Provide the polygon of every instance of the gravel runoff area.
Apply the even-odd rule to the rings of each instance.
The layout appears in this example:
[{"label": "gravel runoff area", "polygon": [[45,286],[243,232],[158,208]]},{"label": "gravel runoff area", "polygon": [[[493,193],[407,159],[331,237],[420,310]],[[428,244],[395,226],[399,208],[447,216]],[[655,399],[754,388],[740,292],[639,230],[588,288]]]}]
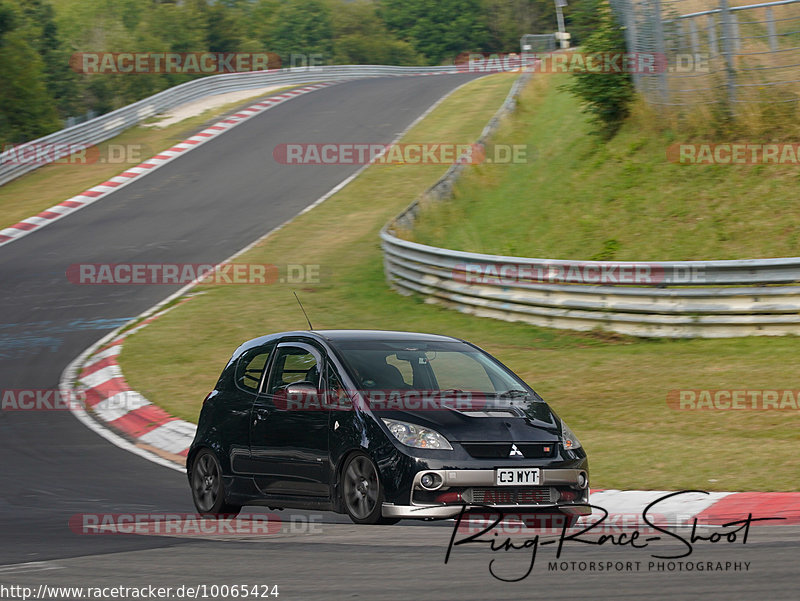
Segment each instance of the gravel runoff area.
[{"label": "gravel runoff area", "polygon": [[231,92],[213,95],[180,105],[164,113],[159,114],[154,122],[142,123],[142,126],[163,128],[201,114],[206,111],[222,106],[255,97],[267,94],[272,91],[285,87],[284,84]]}]

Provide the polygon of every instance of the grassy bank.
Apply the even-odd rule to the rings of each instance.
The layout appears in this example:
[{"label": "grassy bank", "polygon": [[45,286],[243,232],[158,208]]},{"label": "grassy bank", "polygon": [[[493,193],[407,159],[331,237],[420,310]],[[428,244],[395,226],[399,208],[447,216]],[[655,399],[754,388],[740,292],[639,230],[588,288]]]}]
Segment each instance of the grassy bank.
[{"label": "grassy bank", "polygon": [[[796,338],[670,341],[572,333],[472,317],[423,303],[417,298],[398,295],[386,286],[378,237],[378,229],[441,175],[443,166],[373,166],[329,200],[277,232],[240,258],[241,263],[299,263],[321,265],[321,281],[296,287],[316,328],[372,328],[428,331],[466,338],[489,350],[532,384],[573,427],[589,452],[594,486],[627,488],[737,490],[800,490],[800,459],[792,450],[800,438],[799,412],[683,412],[670,409],[665,401],[669,390],[688,388],[792,388],[800,362]],[[307,327],[289,286],[278,284],[271,286],[212,286],[129,338],[121,356],[122,367],[132,387],[179,417],[195,421],[201,404],[234,348],[242,341],[264,333]],[[479,79],[458,91],[404,138],[406,142],[472,142],[506,95],[512,79],[502,75]],[[499,182],[507,166],[483,167],[483,178]],[[535,86],[527,94],[522,109],[537,103]],[[567,128],[552,137],[572,135]],[[537,102],[546,107],[547,95]]]},{"label": "grassy bank", "polygon": [[[776,257],[800,255],[800,205],[796,200],[800,166],[682,165],[667,160],[667,149],[676,142],[701,142],[701,139],[686,140],[651,126],[652,116],[638,111],[607,145],[593,135],[576,99],[558,88],[566,76],[542,76],[526,91],[517,114],[497,137],[504,142],[527,145],[528,163],[478,166],[470,170],[457,188],[454,201],[427,208],[412,234],[415,241],[449,248],[496,254],[575,260],[688,260]],[[730,142],[735,140],[712,139],[707,142]]]}]

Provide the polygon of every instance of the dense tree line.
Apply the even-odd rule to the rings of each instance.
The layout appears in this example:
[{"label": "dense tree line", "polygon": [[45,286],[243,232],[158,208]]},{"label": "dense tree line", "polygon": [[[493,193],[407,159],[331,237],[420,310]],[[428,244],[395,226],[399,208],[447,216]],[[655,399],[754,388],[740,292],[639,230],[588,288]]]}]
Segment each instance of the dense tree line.
[{"label": "dense tree line", "polygon": [[[518,52],[521,34],[552,32],[556,25],[553,0],[113,0],[0,0],[0,146],[32,139],[63,127],[66,117],[107,112],[199,75],[167,73],[129,74],[84,74],[70,69],[70,57],[77,52],[276,52],[287,65],[290,54],[322,55],[325,64],[443,64],[464,52]],[[597,0],[574,0],[580,6]]]}]

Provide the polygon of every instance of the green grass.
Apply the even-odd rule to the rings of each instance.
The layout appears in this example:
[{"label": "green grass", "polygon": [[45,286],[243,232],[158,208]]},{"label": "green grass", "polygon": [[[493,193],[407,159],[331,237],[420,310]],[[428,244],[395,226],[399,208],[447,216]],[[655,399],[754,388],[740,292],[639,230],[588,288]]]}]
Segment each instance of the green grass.
[{"label": "green grass", "polygon": [[[711,490],[800,490],[800,460],[794,450],[800,440],[799,412],[681,412],[668,408],[666,398],[669,390],[688,388],[796,388],[800,346],[796,338],[707,340],[642,340],[612,335],[572,333],[474,317],[423,303],[419,298],[398,295],[386,286],[378,240],[378,229],[442,174],[442,166],[374,166],[322,205],[299,217],[240,258],[238,262],[319,264],[324,275],[319,284],[305,284],[296,288],[316,328],[367,328],[415,330],[447,334],[472,340],[497,356],[534,386],[579,435],[590,456],[594,487],[659,489],[700,488]],[[272,286],[211,286],[128,339],[121,356],[121,365],[131,386],[176,416],[195,422],[201,403],[237,344],[260,334],[307,327],[288,286],[277,284]],[[457,92],[405,137],[410,142],[472,142],[506,95],[511,79],[498,75],[478,80]]]},{"label": "green grass", "polygon": [[[17,223],[117,175],[194,134],[210,121],[215,121],[223,115],[234,112],[239,108],[250,105],[266,94],[262,94],[205,111],[201,114],[163,128],[136,126],[107,141],[97,145],[100,157],[109,157],[108,146],[136,148],[140,159],[129,163],[95,162],[54,164],[43,166],[0,187],[0,229]],[[269,93],[276,94],[292,85]]]},{"label": "green grass", "polygon": [[672,143],[698,140],[673,139],[668,132],[660,132],[642,122],[644,118],[632,119],[607,146],[589,133],[590,128],[575,99],[558,88],[564,77],[543,76],[526,90],[518,112],[497,137],[507,143],[527,145],[530,164],[474,165],[457,187],[454,201],[426,207],[411,236],[414,241],[448,248],[498,254],[555,259],[590,260],[703,260],[797,256],[800,252],[800,204],[796,201],[800,175],[799,166],[681,165],[667,161],[666,150]]}]

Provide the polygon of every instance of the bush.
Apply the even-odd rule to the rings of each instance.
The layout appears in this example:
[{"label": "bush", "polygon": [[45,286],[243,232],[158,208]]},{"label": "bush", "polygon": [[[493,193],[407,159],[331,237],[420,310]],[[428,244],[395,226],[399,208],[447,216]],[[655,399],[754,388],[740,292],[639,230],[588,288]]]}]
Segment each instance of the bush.
[{"label": "bush", "polygon": [[[599,134],[606,138],[613,137],[629,113],[635,94],[633,83],[629,73],[599,73],[584,71],[573,74],[570,82],[565,88],[585,103],[584,112],[590,114]],[[597,6],[597,27],[585,40],[581,50],[586,53],[621,53],[626,51],[623,29],[617,22],[606,1]]]}]

